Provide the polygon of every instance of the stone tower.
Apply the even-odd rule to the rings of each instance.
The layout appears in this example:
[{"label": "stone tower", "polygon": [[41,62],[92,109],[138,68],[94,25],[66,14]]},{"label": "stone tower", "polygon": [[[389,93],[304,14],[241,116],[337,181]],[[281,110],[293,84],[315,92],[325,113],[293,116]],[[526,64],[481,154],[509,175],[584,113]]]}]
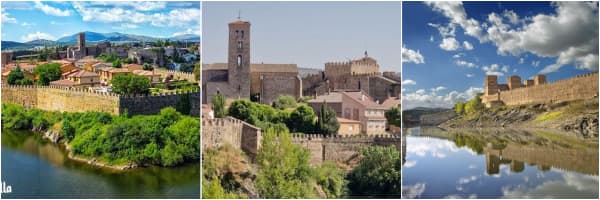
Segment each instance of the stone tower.
[{"label": "stone tower", "polygon": [[486,75],[485,80],[485,94],[483,95],[493,95],[498,93],[498,85],[497,76],[495,75]]},{"label": "stone tower", "polygon": [[80,53],[81,57],[83,57],[87,56],[87,51],[85,44],[85,34],[84,32],[80,32],[78,35],[78,46]]},{"label": "stone tower", "polygon": [[228,80],[231,91],[239,98],[250,98],[250,32],[250,23],[246,21],[239,20],[229,23],[229,35],[228,58]]}]

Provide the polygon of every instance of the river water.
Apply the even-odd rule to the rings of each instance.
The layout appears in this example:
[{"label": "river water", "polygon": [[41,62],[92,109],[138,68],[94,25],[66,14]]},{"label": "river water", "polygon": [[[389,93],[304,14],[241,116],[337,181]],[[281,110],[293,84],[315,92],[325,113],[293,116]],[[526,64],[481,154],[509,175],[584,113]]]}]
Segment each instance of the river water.
[{"label": "river water", "polygon": [[171,168],[157,167],[151,167],[122,171],[104,169],[73,161],[67,158],[67,154],[63,147],[45,140],[38,134],[28,131],[2,130],[2,150],[1,154],[2,164],[2,180],[12,187],[12,193],[2,194],[1,198],[192,198],[196,199],[200,197],[200,166],[199,162]]},{"label": "river water", "polygon": [[585,138],[567,133],[555,133],[545,130],[506,130],[502,129],[470,130],[459,130],[447,131],[437,128],[420,127],[408,129],[405,134],[403,150],[403,198],[577,198],[598,198],[599,181],[598,176],[598,138]]}]

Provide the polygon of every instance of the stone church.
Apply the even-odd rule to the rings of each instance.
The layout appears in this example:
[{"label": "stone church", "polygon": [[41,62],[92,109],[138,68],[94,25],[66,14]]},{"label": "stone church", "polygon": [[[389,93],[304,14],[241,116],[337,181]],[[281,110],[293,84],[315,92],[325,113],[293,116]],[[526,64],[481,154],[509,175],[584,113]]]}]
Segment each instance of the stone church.
[{"label": "stone church", "polygon": [[202,73],[202,77],[203,103],[210,103],[212,97],[218,93],[222,94],[229,99],[236,99],[240,98],[253,99],[262,103],[271,104],[279,95],[290,95],[296,98],[302,97],[302,81],[298,73],[298,68],[296,64],[255,64],[250,62],[251,54],[250,48],[251,42],[250,37],[251,33],[250,29],[251,23],[239,19],[228,24],[229,29],[228,46],[228,59],[227,63],[223,63],[203,64]]}]

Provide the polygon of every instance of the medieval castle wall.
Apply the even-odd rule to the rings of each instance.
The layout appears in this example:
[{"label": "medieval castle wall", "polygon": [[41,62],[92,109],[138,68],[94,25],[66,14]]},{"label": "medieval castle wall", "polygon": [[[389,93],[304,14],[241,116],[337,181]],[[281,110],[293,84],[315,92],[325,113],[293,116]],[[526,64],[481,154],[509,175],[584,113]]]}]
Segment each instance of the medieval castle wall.
[{"label": "medieval castle wall", "polygon": [[[498,103],[506,105],[515,105],[537,103],[556,103],[558,102],[592,98],[598,96],[598,72],[588,73],[590,74],[580,75],[572,78],[544,84],[537,84],[529,86],[516,88],[511,90],[501,91],[497,93],[488,94],[488,91],[482,98],[482,102],[486,104],[489,107]],[[492,82],[493,86],[493,80],[487,80]]]},{"label": "medieval castle wall", "polygon": [[[317,134],[294,134],[291,141],[309,150],[311,154],[311,164],[316,165],[325,161],[346,162],[351,160],[359,156],[361,149],[367,146],[379,145],[380,146],[395,146],[399,151],[401,147],[400,136],[386,134],[373,136],[340,136],[328,137]],[[262,130],[243,121],[230,117],[222,118],[208,119],[202,120],[202,148],[216,148],[226,143],[230,144],[234,147],[242,150],[251,157],[254,157],[257,153],[262,140]]]},{"label": "medieval castle wall", "polygon": [[157,68],[153,69],[154,73],[161,75],[161,77],[166,77],[170,75],[173,75],[174,80],[185,80],[189,82],[195,83],[199,82],[194,78],[194,74],[189,72],[185,72],[174,70],[169,70]]},{"label": "medieval castle wall", "polygon": [[275,100],[282,95],[289,95],[298,98],[302,98],[302,82],[300,78],[296,75],[293,76],[284,74],[263,74],[259,81],[260,85],[259,90],[260,95],[261,93],[261,103],[271,104]]},{"label": "medieval castle wall", "polygon": [[199,100],[200,96],[200,92],[163,94],[154,96],[149,95],[137,96],[123,96],[115,94],[96,92],[92,92],[87,90],[74,88],[65,88],[53,86],[24,86],[2,85],[2,103],[13,103],[21,105],[27,108],[35,108],[49,111],[72,112],[79,112],[94,111],[105,112],[113,114],[122,114],[126,110],[130,115],[143,114],[154,114],[159,113],[160,109],[169,106],[176,107],[184,97],[189,99],[190,115],[199,116],[200,110],[200,105]]}]

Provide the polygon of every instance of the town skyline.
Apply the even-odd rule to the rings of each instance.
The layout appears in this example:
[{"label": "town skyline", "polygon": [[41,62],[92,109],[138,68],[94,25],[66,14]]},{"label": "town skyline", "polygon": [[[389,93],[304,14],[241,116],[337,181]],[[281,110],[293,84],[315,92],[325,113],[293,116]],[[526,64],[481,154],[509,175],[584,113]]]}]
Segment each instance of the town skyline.
[{"label": "town skyline", "polygon": [[400,19],[400,2],[263,2],[204,2],[203,42],[203,63],[218,63],[227,61],[227,23],[237,20],[238,14],[242,20],[251,22],[252,53],[251,63],[285,63],[296,64],[301,68],[312,68],[323,69],[326,62],[342,62],[362,58],[366,50],[369,56],[377,60],[381,67],[381,71],[391,71],[400,72]]}]

